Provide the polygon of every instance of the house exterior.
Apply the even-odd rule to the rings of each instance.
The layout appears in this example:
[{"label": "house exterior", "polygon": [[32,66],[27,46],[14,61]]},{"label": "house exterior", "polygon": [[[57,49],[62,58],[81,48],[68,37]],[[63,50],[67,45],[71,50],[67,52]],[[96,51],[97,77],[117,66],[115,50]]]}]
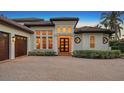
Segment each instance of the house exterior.
[{"label": "house exterior", "polygon": [[51,19],[47,21],[43,19],[37,18],[27,18],[9,19],[2,16],[0,18],[0,62],[1,60],[10,59],[15,59],[15,57],[16,57],[28,54],[28,50],[29,51],[36,49],[40,49],[53,50],[55,51],[57,55],[71,55],[74,50],[110,50],[110,48],[108,44],[109,36],[109,34],[115,33],[108,30],[98,28],[94,27],[87,27],[76,28],[76,26],[79,20],[79,18],[73,17],[67,17],[49,18]]}]

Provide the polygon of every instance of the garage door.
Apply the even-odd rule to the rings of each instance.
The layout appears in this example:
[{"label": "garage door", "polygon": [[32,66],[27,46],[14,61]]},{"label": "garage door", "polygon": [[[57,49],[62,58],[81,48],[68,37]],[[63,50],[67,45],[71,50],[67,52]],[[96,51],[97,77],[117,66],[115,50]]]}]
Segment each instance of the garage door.
[{"label": "garage door", "polygon": [[15,38],[15,55],[16,57],[20,56],[27,55],[27,38],[22,36],[16,35]]},{"label": "garage door", "polygon": [[0,61],[4,60],[9,59],[9,34],[1,32],[0,33]]}]

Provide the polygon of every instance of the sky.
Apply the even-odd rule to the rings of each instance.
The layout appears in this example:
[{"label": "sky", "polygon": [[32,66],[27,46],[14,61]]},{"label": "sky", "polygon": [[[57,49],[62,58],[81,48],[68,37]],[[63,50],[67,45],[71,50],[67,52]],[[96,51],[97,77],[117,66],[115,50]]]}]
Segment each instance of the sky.
[{"label": "sky", "polygon": [[100,22],[100,18],[102,11],[0,11],[0,16],[1,14],[9,18],[32,18],[30,17],[42,18],[46,20],[49,20],[50,18],[57,17],[78,17],[79,19],[79,23],[78,21],[77,27],[84,26],[95,26]]}]

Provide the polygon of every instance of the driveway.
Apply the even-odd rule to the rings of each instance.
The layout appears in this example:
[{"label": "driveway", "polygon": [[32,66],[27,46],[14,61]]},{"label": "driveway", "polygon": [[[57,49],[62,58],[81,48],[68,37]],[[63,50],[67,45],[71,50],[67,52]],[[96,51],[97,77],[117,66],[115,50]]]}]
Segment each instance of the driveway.
[{"label": "driveway", "polygon": [[66,80],[70,81],[75,80],[75,81],[80,80],[124,80],[124,59],[107,59],[103,60],[97,59],[90,59],[76,58],[69,56],[56,56],[51,57],[29,56],[24,56],[26,57],[21,57],[9,62],[0,64],[0,80],[38,80],[47,81],[45,80],[62,81]]}]

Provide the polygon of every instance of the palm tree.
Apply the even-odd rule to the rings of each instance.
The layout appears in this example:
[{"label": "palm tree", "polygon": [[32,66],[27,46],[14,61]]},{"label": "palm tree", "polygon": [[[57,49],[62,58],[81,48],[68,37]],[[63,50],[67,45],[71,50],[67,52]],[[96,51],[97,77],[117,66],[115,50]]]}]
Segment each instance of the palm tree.
[{"label": "palm tree", "polygon": [[118,41],[120,39],[121,33],[122,28],[123,29],[122,25],[123,23],[122,16],[124,13],[124,12],[116,11],[112,11],[110,12],[106,12],[102,13],[101,17],[101,21],[100,24],[102,24],[106,29],[110,29],[111,31],[115,31],[115,37]]}]

